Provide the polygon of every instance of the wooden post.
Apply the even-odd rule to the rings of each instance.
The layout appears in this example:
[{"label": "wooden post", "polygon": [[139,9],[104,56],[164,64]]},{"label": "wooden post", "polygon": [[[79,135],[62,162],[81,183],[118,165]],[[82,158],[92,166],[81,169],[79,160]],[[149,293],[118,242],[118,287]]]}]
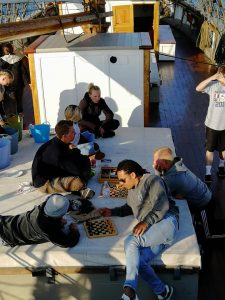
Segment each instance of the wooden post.
[{"label": "wooden post", "polygon": [[40,112],[38,94],[37,87],[36,74],[34,56],[35,51],[36,53],[36,49],[47,37],[48,39],[48,35],[43,35],[45,36],[41,36],[36,40],[24,51],[28,56],[29,63],[30,77],[31,81],[32,99],[33,103],[34,113],[35,124],[40,124],[41,122]]},{"label": "wooden post", "polygon": [[159,49],[159,1],[156,1],[154,4],[154,22],[153,26],[154,32],[154,49],[157,53]]}]

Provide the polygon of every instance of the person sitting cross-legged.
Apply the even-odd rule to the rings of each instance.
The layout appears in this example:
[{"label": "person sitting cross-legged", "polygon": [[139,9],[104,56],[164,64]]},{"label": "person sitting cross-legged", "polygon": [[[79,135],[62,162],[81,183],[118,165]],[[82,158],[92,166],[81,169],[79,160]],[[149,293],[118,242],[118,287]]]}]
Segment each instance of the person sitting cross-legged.
[{"label": "person sitting cross-legged", "polygon": [[72,121],[60,120],[55,127],[56,136],[41,146],[36,153],[32,165],[32,178],[34,187],[38,188],[41,192],[48,193],[59,193],[80,191],[86,193],[86,184],[90,176],[91,166],[89,157],[81,154],[79,149],[75,148],[71,143],[74,139],[75,133]]},{"label": "person sitting cross-legged", "polygon": [[173,288],[162,282],[156,274],[150,264],[152,259],[164,249],[173,243],[178,226],[178,216],[179,212],[173,201],[169,197],[166,190],[165,185],[161,178],[157,176],[149,174],[144,174],[141,166],[136,162],[132,160],[122,160],[117,167],[117,174],[120,185],[128,189],[127,204],[112,209],[106,208],[99,209],[103,216],[119,216],[121,217],[133,214],[138,222],[134,227],[132,233],[126,238],[124,247],[126,258],[126,279],[124,284],[123,293],[121,300],[139,300],[136,292],[138,276],[140,274],[144,280],[148,283],[159,300],[167,300],[171,299],[173,292]]}]

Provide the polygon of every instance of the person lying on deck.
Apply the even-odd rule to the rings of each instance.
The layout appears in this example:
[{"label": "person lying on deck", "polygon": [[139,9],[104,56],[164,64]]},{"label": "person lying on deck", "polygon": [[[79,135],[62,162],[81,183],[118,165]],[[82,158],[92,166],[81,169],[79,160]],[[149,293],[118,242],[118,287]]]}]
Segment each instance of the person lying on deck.
[{"label": "person lying on deck", "polygon": [[80,191],[81,195],[87,193],[86,184],[90,176],[91,166],[89,157],[81,154],[79,149],[75,148],[71,142],[74,140],[75,134],[72,121],[64,120],[60,120],[55,127],[56,136],[41,146],[36,153],[32,165],[32,178],[34,187],[38,188],[42,192],[46,193],[71,192]]},{"label": "person lying on deck", "polygon": [[160,175],[165,182],[170,191],[175,198],[180,199],[187,199],[189,206],[192,211],[201,210],[207,207],[211,201],[212,197],[212,193],[206,184],[202,181],[184,165],[182,159],[178,157],[174,157],[172,150],[168,147],[161,147],[154,150],[153,155],[153,166],[157,175]]},{"label": "person lying on deck", "polygon": [[178,217],[179,213],[178,208],[174,205],[174,201],[170,200],[163,181],[160,177],[149,174],[144,174],[141,166],[136,162],[132,160],[122,160],[117,167],[117,174],[120,185],[128,189],[127,204],[112,209],[106,208],[99,209],[103,216],[119,216],[121,217],[133,214],[138,221],[137,225],[133,228],[133,232],[126,238],[124,247],[125,251],[127,265],[126,266],[126,279],[124,285],[124,291],[121,300],[139,300],[136,293],[138,273],[150,285],[159,300],[167,299],[171,299],[173,292],[173,288],[163,283],[154,271],[150,264],[151,260],[159,253],[168,246],[172,244],[178,227]]},{"label": "person lying on deck", "polygon": [[65,196],[58,194],[54,194],[47,197],[46,201],[40,205],[36,206],[31,210],[24,213],[13,216],[11,215],[6,216],[0,215],[0,245],[11,246],[38,244],[47,242],[51,242],[56,245],[62,247],[74,247],[78,243],[80,235],[77,227],[75,223],[70,224],[65,232],[66,220],[64,216],[68,211],[70,204],[69,200]]}]

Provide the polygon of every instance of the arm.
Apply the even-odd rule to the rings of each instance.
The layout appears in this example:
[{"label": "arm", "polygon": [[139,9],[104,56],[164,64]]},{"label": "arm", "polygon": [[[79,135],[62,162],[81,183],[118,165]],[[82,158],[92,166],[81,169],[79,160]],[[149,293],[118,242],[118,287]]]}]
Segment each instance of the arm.
[{"label": "arm", "polygon": [[111,209],[107,208],[101,208],[100,210],[100,214],[101,212],[102,216],[106,217],[113,216],[125,217],[126,216],[134,214],[132,213],[132,209],[126,204],[125,205]]},{"label": "arm", "polygon": [[164,216],[168,210],[169,208],[169,202],[167,194],[162,179],[157,176],[153,176],[155,177],[150,181],[146,182],[146,194],[143,200],[143,204],[141,208],[139,213],[140,217],[139,221],[141,221],[149,225],[152,225],[160,221]]},{"label": "arm", "polygon": [[200,83],[197,85],[196,90],[196,91],[200,92],[204,91],[204,90],[211,81],[218,80],[220,77],[221,76],[220,73],[216,72],[218,73],[216,73],[208,78],[204,80]]},{"label": "arm", "polygon": [[102,112],[103,112],[105,116],[105,121],[104,119],[103,123],[109,120],[113,119],[114,114],[113,113],[106,103],[104,99],[101,99],[101,106]]}]

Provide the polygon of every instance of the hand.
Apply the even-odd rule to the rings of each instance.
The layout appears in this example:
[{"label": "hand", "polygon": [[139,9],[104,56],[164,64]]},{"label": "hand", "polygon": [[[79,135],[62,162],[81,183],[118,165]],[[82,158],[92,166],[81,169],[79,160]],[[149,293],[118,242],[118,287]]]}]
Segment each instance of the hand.
[{"label": "hand", "polygon": [[69,149],[71,149],[72,151],[72,149],[76,148],[76,145],[72,144],[69,144]]},{"label": "hand", "polygon": [[139,222],[133,229],[133,234],[137,236],[142,235],[143,235],[146,230],[147,230],[148,226],[149,225],[143,222]]},{"label": "hand", "polygon": [[75,223],[71,223],[69,227],[70,231],[73,232],[78,231],[78,228],[76,224]]},{"label": "hand", "polygon": [[99,211],[103,217],[109,217],[113,214],[111,214],[111,209],[104,207],[106,208],[100,208]]}]

